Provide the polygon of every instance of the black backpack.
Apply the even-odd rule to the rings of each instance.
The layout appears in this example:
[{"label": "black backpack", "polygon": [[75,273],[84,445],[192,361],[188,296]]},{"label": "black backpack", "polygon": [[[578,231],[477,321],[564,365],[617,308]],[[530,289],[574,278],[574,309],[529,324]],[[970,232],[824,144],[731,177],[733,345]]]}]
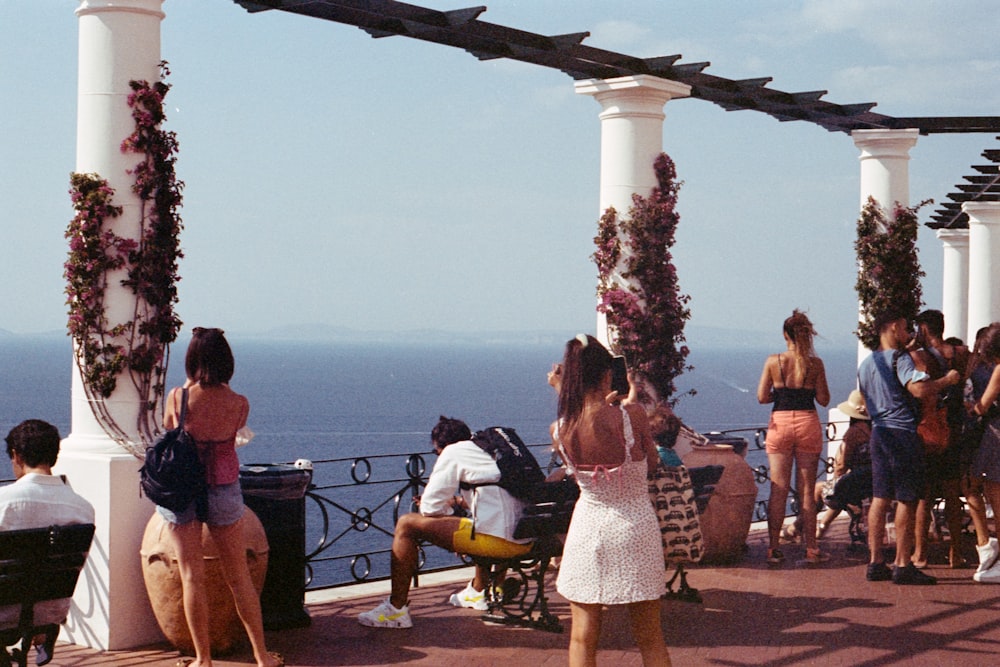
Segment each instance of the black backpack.
[{"label": "black backpack", "polygon": [[[145,450],[145,462],[140,471],[140,488],[142,493],[156,504],[175,513],[183,512],[196,500],[203,501],[206,492],[205,469],[199,458],[195,442],[184,426],[187,404],[187,388],[182,390],[182,404],[177,427],[160,435],[156,442]],[[199,507],[199,516],[203,508]]]},{"label": "black backpack", "polygon": [[[472,441],[495,460],[502,476],[496,484],[507,491],[517,499],[532,501],[538,486],[544,482],[545,476],[534,456],[517,434],[514,429],[506,427],[491,427],[474,433]],[[467,485],[463,484],[464,489],[482,485]]]}]

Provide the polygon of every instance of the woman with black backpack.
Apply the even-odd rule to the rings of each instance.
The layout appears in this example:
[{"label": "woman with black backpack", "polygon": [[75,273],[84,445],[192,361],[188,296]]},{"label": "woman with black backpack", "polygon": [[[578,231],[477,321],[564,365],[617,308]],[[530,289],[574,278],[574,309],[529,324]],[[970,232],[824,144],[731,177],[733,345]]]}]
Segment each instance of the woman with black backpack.
[{"label": "woman with black backpack", "polygon": [[228,383],[234,373],[234,357],[221,329],[195,327],[185,360],[187,379],[184,387],[173,389],[168,396],[163,426],[168,430],[178,426],[183,398],[187,400],[183,427],[195,440],[205,472],[207,499],[192,503],[184,510],[176,513],[158,505],[157,509],[169,527],[168,533],[175,549],[181,579],[184,611],[195,650],[195,659],[180,659],[177,666],[208,667],[212,666],[209,615],[202,543],[202,523],[206,523],[217,549],[226,581],[232,591],[237,611],[247,632],[258,667],[282,667],[284,662],[281,656],[266,649],[259,595],[252,582],[246,555],[242,529],[239,523],[244,507],[239,480],[239,463],[235,449],[237,432],[246,425],[249,408],[247,398],[231,390]]}]

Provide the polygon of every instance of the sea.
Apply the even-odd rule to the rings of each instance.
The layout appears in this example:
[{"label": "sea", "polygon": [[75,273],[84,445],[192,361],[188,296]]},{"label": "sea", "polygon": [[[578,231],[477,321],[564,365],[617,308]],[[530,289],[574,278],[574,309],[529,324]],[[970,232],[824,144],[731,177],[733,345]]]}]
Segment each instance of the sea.
[{"label": "sea", "polygon": [[[424,343],[278,340],[229,336],[237,364],[231,387],[248,397],[251,407],[248,423],[256,437],[238,452],[243,465],[286,464],[303,458],[315,463],[312,482],[318,487],[304,510],[306,552],[312,554],[307,578],[311,589],[388,577],[388,552],[396,513],[413,509],[406,454],[420,454],[418,476],[434,465],[428,433],[441,415],[465,420],[473,430],[498,425],[513,427],[545,466],[549,426],[556,416],[556,395],[546,381],[546,374],[561,357],[563,340],[555,337],[518,342],[446,342]],[[767,464],[765,452],[755,447],[754,432],[768,423],[769,407],[756,402],[756,388],[766,355],[778,349],[737,345],[694,347],[688,360],[693,368],[678,379],[677,415],[695,431],[727,433],[749,439],[747,463],[755,469]],[[0,436],[24,419],[37,418],[54,423],[65,437],[70,431],[71,342],[62,336],[9,336],[0,338]],[[818,348],[827,368],[832,406],[844,400],[855,385],[857,348]],[[182,383],[185,340],[175,344],[167,379],[172,387]],[[425,569],[462,565],[453,554],[431,549],[425,553]],[[767,498],[767,487],[759,485],[758,504]]]},{"label": "sea", "polygon": [[[527,443],[548,442],[548,428],[556,414],[556,395],[546,382],[546,374],[562,355],[562,342],[490,343],[373,343],[248,339],[231,338],[237,369],[230,386],[248,397],[252,409],[248,423],[257,436],[239,454],[248,461],[285,462],[301,459],[331,459],[366,454],[429,451],[429,431],[440,415],[463,419],[474,429],[496,425],[513,426]],[[766,355],[778,349],[735,347],[694,348],[687,361],[694,367],[678,379],[676,412],[687,425],[700,432],[746,430],[766,425],[770,407],[756,402],[756,388]],[[22,419],[41,418],[54,424],[67,436],[70,423],[70,382],[73,362],[69,339],[53,336],[9,336],[0,338],[0,432],[4,434]],[[818,348],[827,370],[832,406],[845,399],[856,383],[857,348]],[[183,382],[183,357],[186,341],[173,346],[168,382],[172,387]]]}]

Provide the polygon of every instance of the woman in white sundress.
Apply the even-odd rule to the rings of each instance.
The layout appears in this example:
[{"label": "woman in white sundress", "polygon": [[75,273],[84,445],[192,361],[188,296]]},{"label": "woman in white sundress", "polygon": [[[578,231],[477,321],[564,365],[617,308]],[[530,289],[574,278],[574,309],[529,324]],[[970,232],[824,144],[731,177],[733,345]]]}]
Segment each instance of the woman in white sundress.
[{"label": "woman in white sundress", "polygon": [[658,523],[648,495],[647,472],[655,468],[658,458],[644,411],[639,405],[623,406],[608,404],[611,388],[611,355],[596,338],[580,335],[567,343],[563,362],[556,439],[567,468],[575,475],[581,491],[567,535],[556,584],[558,592],[571,603],[572,622],[569,653],[570,667],[595,665],[603,605],[627,605],[632,631],[646,667],[671,665],[660,622],[660,599],[665,591],[665,565]]}]

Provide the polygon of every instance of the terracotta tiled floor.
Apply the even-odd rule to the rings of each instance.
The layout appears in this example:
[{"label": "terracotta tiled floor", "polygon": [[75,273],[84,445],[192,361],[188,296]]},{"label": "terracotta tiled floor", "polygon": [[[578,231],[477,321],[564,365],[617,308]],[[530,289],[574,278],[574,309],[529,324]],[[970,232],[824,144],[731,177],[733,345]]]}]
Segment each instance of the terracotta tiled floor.
[{"label": "terracotta tiled floor", "polygon": [[[736,565],[691,567],[688,581],[702,593],[703,604],[667,600],[662,603],[664,632],[674,665],[768,666],[817,665],[895,665],[1000,665],[1000,586],[979,585],[971,581],[972,570],[951,570],[944,565],[942,544],[933,551],[929,571],[941,580],[934,587],[903,587],[865,582],[865,558],[849,552],[845,521],[837,521],[822,545],[834,555],[830,562],[814,567],[794,563],[805,552],[799,544],[784,549],[790,561],[777,569],[764,562],[764,532],[751,531],[748,556]],[[462,586],[453,584],[422,585],[410,598],[415,627],[409,630],[375,630],[357,625],[355,614],[372,607],[386,594],[387,584],[371,594],[310,604],[311,627],[267,634],[270,648],[284,654],[289,666],[305,667],[337,665],[398,665],[539,667],[566,664],[569,626],[569,604],[553,593],[552,608],[563,620],[567,631],[561,634],[487,625],[479,621],[478,612],[457,609],[444,604],[448,595]],[[103,653],[68,645],[59,645],[53,666],[125,666],[172,667],[178,655],[166,645],[128,651]],[[641,665],[623,613],[609,610],[600,645],[599,664],[617,667]],[[251,662],[248,653],[214,661],[218,667],[234,667]]]}]

